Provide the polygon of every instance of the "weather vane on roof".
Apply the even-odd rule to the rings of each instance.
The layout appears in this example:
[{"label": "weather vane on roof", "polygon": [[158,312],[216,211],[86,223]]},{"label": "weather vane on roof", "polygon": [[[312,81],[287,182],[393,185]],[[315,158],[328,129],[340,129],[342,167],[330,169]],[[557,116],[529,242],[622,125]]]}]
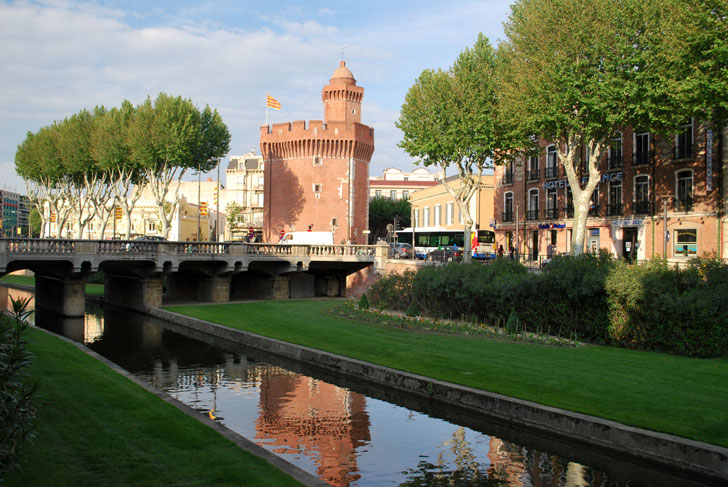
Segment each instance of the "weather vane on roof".
[{"label": "weather vane on roof", "polygon": [[341,60],[344,61],[344,51],[346,46],[343,46],[341,49]]}]

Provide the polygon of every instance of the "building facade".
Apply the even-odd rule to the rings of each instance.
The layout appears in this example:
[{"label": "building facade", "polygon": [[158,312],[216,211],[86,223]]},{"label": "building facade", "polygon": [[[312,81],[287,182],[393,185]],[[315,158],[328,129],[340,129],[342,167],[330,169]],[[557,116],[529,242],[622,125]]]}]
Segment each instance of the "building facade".
[{"label": "building facade", "polygon": [[[7,190],[0,190],[0,214],[2,218],[0,221],[1,237],[14,237],[22,234],[23,229],[19,227],[21,215],[20,209],[21,201],[21,195]],[[27,221],[26,226],[27,229]]]},{"label": "building facade", "polygon": [[[464,219],[459,206],[447,190],[443,181],[436,185],[413,193],[410,199],[412,208],[412,219],[415,230],[464,230]],[[494,217],[494,202],[495,188],[493,175],[482,175],[480,185],[470,201],[468,209],[475,225],[471,230],[489,228],[491,221]],[[456,189],[460,187],[461,182],[458,176],[453,176],[447,179],[447,183]]]},{"label": "building facade", "polygon": [[[685,122],[672,137],[659,137],[647,132],[627,128],[611,141],[600,165],[601,179],[591,198],[585,242],[586,251],[595,252],[605,250],[615,256],[633,261],[662,256],[677,263],[690,257],[712,255],[728,257],[724,243],[726,238],[725,200],[725,133],[716,133],[711,126],[691,120]],[[564,169],[558,159],[555,144],[540,140],[538,155],[522,156],[508,166],[496,168],[497,189],[495,199],[498,244],[518,246],[518,252],[524,258],[535,261],[554,254],[570,252],[573,227],[573,200]],[[588,177],[588,168],[583,161],[588,157],[587,148],[582,148],[577,172],[580,178]]]},{"label": "building facade", "polygon": [[438,173],[430,173],[426,168],[418,168],[411,172],[405,172],[395,168],[388,168],[383,171],[383,175],[370,178],[369,183],[369,200],[378,197],[385,197],[394,200],[409,199],[413,192],[437,185],[442,177],[442,170]]},{"label": "building facade", "polygon": [[[252,227],[254,236],[262,235],[263,228],[264,186],[264,164],[263,157],[252,152],[239,156],[231,156],[226,172],[226,189],[224,193],[224,203],[221,210],[227,214],[231,213],[226,240],[250,239],[250,231]],[[231,212],[238,212],[233,221]]]},{"label": "building facade", "polygon": [[366,240],[364,232],[368,227],[368,195],[369,165],[374,149],[374,129],[361,123],[361,109],[364,89],[357,85],[352,73],[343,60],[334,72],[328,85],[323,87],[324,120],[298,121],[261,127],[260,143],[264,164],[265,191],[263,237],[266,242],[277,242],[281,231],[332,231],[336,243],[347,242],[360,243]]}]

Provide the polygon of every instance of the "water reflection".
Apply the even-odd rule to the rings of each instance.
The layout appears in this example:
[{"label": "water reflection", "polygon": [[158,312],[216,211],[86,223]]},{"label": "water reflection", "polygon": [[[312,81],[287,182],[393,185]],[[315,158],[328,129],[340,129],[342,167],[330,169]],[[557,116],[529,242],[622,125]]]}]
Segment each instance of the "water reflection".
[{"label": "water reflection", "polygon": [[[662,473],[640,469],[619,459],[610,465],[610,473],[543,451],[549,440],[531,435],[535,449],[502,438],[524,438],[524,435],[496,425],[490,420],[480,423],[450,411],[441,417],[456,417],[462,426],[381,400],[386,394],[366,396],[350,388],[340,387],[322,379],[323,374],[303,374],[257,360],[255,352],[224,342],[211,344],[189,338],[169,329],[170,325],[138,314],[89,308],[86,319],[61,319],[41,313],[36,318],[37,324],[85,343],[95,351],[206,415],[213,411],[217,421],[335,486],[540,486],[697,485]],[[498,437],[477,431],[498,431]],[[404,404],[409,401],[402,398],[393,401]]]}]

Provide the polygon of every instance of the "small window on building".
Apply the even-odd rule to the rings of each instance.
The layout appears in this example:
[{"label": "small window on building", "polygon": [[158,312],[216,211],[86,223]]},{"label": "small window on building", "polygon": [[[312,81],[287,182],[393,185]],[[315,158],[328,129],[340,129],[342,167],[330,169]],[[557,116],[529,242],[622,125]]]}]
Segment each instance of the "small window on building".
[{"label": "small window on building", "polygon": [[442,222],[441,221],[441,204],[440,206],[439,204],[435,206],[434,217],[434,226],[440,226]]},{"label": "small window on building", "polygon": [[322,184],[318,183],[314,184],[313,185],[313,190],[315,198],[320,198],[320,194],[322,189]]},{"label": "small window on building", "polygon": [[428,227],[430,226],[430,208],[426,206],[423,210],[423,226]]},{"label": "small window on building", "polygon": [[674,252],[676,256],[691,257],[697,255],[697,229],[682,229],[678,230],[675,230],[675,247]]},{"label": "small window on building", "polygon": [[322,157],[320,156],[314,156],[313,159],[313,165],[316,166],[321,166],[322,164]]},{"label": "small window on building", "polygon": [[335,218],[331,218],[331,227],[338,227],[338,218],[334,217]]},{"label": "small window on building", "polygon": [[402,194],[402,198],[406,200],[409,199],[409,191],[407,190],[403,190]]},{"label": "small window on building", "polygon": [[448,202],[446,208],[446,225],[453,225],[454,223],[454,203],[452,202]]},{"label": "small window on building", "polygon": [[397,200],[397,194],[396,190],[390,190],[390,199],[395,200]]},{"label": "small window on building", "polygon": [[692,119],[683,124],[678,128],[678,132],[675,136],[675,148],[674,159],[684,159],[692,157],[693,151],[693,122]]},{"label": "small window on building", "polygon": [[686,211],[692,209],[693,199],[693,174],[691,170],[684,170],[676,173],[676,209]]},{"label": "small window on building", "polygon": [[382,196],[382,191],[380,190],[376,190],[375,193],[375,197],[377,198],[381,198]]},{"label": "small window on building", "polygon": [[156,228],[156,221],[148,221],[147,224],[147,232],[150,233],[156,233],[157,229]]},{"label": "small window on building", "polygon": [[415,227],[419,227],[420,225],[420,211],[418,207],[414,212],[414,219]]}]

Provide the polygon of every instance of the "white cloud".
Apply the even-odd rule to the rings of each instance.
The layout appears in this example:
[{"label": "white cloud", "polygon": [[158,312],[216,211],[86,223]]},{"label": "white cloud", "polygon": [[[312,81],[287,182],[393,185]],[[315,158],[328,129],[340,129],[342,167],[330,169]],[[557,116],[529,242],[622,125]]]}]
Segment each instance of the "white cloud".
[{"label": "white cloud", "polygon": [[[28,132],[95,105],[118,106],[124,98],[136,103],[162,92],[188,97],[201,106],[208,104],[220,111],[232,134],[231,153],[241,153],[258,146],[259,128],[265,121],[264,93],[269,92],[283,103],[283,111],[271,114],[271,121],[322,119],[321,89],[337,66],[342,47],[346,45],[345,56],[359,84],[365,87],[363,122],[375,127],[376,149],[370,171],[374,176],[386,167],[411,168],[411,159],[395,146],[401,135],[393,125],[405,93],[422,68],[450,65],[462,48],[473,43],[478,33],[477,17],[492,15],[493,4],[426,6],[410,12],[385,12],[365,25],[349,18],[350,25],[339,22],[346,13],[322,7],[309,12],[317,19],[307,18],[303,9],[293,9],[269,18],[269,24],[260,24],[261,14],[249,15],[256,23],[238,21],[224,24],[203,17],[216,8],[209,3],[172,12],[152,6],[145,12],[128,12],[96,4],[66,1],[0,3],[0,63],[4,72],[0,82],[0,174],[6,187],[22,191],[22,182],[15,176],[13,160],[16,147]],[[136,27],[131,24],[146,14],[145,25]]]}]

